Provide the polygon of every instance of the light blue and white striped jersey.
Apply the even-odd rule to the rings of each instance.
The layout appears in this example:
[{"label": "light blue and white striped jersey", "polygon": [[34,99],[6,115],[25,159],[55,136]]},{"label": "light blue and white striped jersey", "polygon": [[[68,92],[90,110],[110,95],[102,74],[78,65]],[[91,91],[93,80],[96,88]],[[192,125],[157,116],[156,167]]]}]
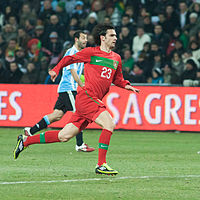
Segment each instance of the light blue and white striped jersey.
[{"label": "light blue and white striped jersey", "polygon": [[[74,80],[72,75],[71,74],[70,70],[72,69],[76,69],[77,71],[78,76],[80,77],[82,73],[84,67],[84,63],[76,63],[69,65],[63,68],[62,76],[58,87],[58,93],[69,91],[76,91],[78,86],[78,83]],[[74,46],[67,50],[64,56],[71,55],[73,55],[78,52],[78,49]]]}]

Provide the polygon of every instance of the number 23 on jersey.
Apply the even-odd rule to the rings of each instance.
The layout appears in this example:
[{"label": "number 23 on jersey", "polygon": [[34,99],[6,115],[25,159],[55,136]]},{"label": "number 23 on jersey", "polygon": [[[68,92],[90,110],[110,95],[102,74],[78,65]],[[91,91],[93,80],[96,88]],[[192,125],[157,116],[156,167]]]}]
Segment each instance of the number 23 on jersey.
[{"label": "number 23 on jersey", "polygon": [[105,67],[102,68],[101,77],[105,78],[110,79],[112,72],[113,71],[109,68]]}]

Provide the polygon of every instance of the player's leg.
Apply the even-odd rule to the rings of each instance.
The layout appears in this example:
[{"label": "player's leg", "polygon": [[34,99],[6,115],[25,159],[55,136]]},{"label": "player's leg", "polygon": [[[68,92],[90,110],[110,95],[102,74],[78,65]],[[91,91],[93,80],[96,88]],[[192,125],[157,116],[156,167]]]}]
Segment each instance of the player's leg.
[{"label": "player's leg", "polygon": [[[65,114],[67,111],[71,111],[75,112],[75,100],[77,93],[77,91],[66,91],[68,92],[61,93],[60,96],[60,106],[58,103],[59,108],[61,108]],[[84,144],[83,137],[83,132],[81,131],[80,133],[76,135],[76,143],[75,150],[78,152],[91,152],[95,150],[94,148],[89,146],[85,143]]]},{"label": "player's leg", "polygon": [[47,126],[54,122],[58,121],[63,117],[64,113],[62,110],[56,109],[51,113],[49,114],[44,116],[41,120],[32,127],[31,128],[27,127],[24,130],[25,135],[27,136],[31,136],[33,135],[39,131],[43,129],[47,128]]},{"label": "player's leg", "polygon": [[18,136],[17,144],[15,149],[14,150],[14,159],[17,159],[20,153],[28,146],[35,144],[42,144],[51,143],[62,142],[66,142],[79,133],[79,128],[77,128],[74,124],[70,123],[69,122],[60,132],[59,130],[55,130],[47,131],[43,133],[37,134],[33,136],[29,137],[22,135]]},{"label": "player's leg", "polygon": [[108,111],[104,111],[96,118],[95,123],[96,123],[102,127],[102,132],[99,138],[99,147],[98,158],[98,162],[97,166],[95,170],[96,173],[101,174],[115,175],[119,173],[118,172],[107,165],[106,158],[106,156],[110,142],[111,136],[115,127],[113,120]]},{"label": "player's leg", "polygon": [[115,125],[108,111],[104,111],[96,118],[95,123],[96,123],[102,127],[102,132],[99,138],[99,150],[98,165],[103,165],[101,164],[106,163],[106,156],[110,141],[111,136],[114,129]]},{"label": "player's leg", "polygon": [[61,142],[67,142],[72,138],[77,135],[80,131],[79,128],[72,123],[68,123],[58,134],[58,137]]},{"label": "player's leg", "polygon": [[87,144],[83,142],[83,131],[80,131],[82,132],[78,132],[80,133],[76,135],[76,143],[75,150],[78,152],[90,152],[95,151],[95,148],[91,147]]}]

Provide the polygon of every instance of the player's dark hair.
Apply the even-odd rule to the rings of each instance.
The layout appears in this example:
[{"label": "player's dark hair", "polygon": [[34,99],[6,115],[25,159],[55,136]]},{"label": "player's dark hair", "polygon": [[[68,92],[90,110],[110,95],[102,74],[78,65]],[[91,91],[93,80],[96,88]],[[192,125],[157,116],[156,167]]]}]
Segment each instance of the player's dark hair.
[{"label": "player's dark hair", "polygon": [[75,31],[75,32],[73,36],[74,41],[76,37],[78,40],[79,38],[81,33],[86,34],[83,30],[79,30]]},{"label": "player's dark hair", "polygon": [[101,43],[100,37],[101,35],[105,36],[107,32],[107,30],[112,29],[116,30],[115,29],[113,25],[103,24],[99,24],[95,26],[93,30],[92,34],[94,38],[95,43],[96,45],[100,45]]}]

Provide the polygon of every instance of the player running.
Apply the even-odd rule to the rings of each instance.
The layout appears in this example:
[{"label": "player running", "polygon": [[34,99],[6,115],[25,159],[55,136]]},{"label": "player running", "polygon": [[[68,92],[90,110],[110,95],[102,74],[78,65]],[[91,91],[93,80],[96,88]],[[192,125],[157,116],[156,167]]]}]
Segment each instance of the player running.
[{"label": "player running", "polygon": [[[24,134],[27,136],[31,136],[38,132],[39,131],[45,128],[52,123],[61,120],[64,115],[67,111],[75,111],[75,98],[77,93],[77,89],[78,85],[81,87],[85,86],[84,85],[80,79],[84,66],[84,65],[83,61],[82,63],[75,63],[67,66],[63,68],[63,70],[61,80],[58,87],[58,92],[59,96],[54,107],[54,111],[53,112],[49,114],[44,116],[41,120],[32,127],[26,127],[24,130]],[[68,49],[64,56],[72,55],[85,48],[87,43],[87,34],[82,31],[79,30],[74,33],[74,44],[72,48]],[[90,147],[86,144],[83,141],[83,135],[82,130],[80,133],[76,135],[76,145],[75,147],[76,151],[87,152],[91,152],[95,150],[94,148]]]},{"label": "player running", "polygon": [[76,105],[76,111],[72,116],[67,125],[60,131],[47,131],[39,135],[35,135],[31,137],[26,137],[22,135],[18,136],[17,146],[14,151],[14,159],[17,159],[20,153],[28,146],[34,144],[43,143],[66,142],[78,134],[80,131],[85,129],[89,123],[94,122],[102,127],[102,131],[99,138],[98,161],[95,171],[98,174],[115,175],[119,172],[109,167],[106,161],[106,156],[110,141],[111,136],[115,127],[114,121],[101,100],[107,93],[112,83],[119,87],[138,93],[139,90],[131,86],[129,82],[123,79],[122,70],[121,57],[116,53],[111,50],[115,47],[117,39],[116,33],[114,27],[110,25],[103,25],[99,24],[94,29],[93,36],[96,44],[100,46],[86,48],[72,56],[65,56],[49,73],[54,81],[61,69],[65,66],[73,63],[84,62],[85,86],[78,89],[75,105]]}]

